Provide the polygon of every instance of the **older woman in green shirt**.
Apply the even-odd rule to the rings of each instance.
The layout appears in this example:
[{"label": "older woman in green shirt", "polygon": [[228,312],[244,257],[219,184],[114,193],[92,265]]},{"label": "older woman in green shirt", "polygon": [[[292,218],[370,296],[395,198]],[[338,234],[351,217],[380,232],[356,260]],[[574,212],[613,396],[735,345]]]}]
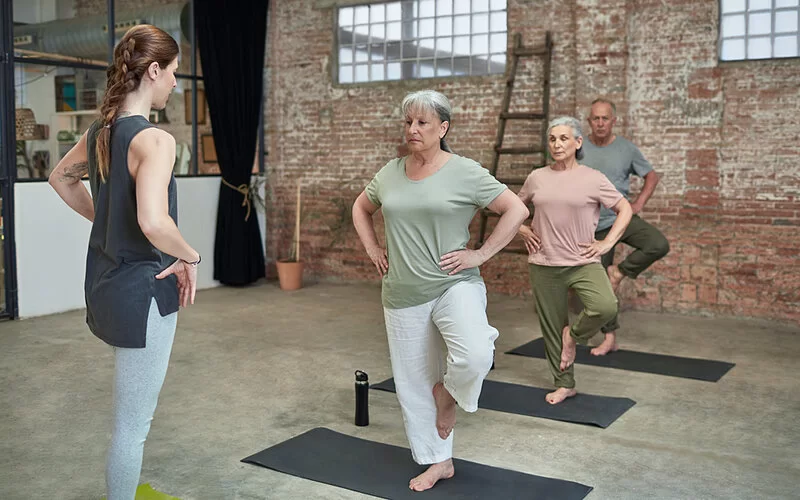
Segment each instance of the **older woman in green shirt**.
[{"label": "older woman in green shirt", "polygon": [[[478,267],[512,240],[520,224],[530,215],[524,203],[477,162],[454,154],[443,139],[450,128],[451,108],[446,96],[434,91],[420,91],[407,95],[402,104],[409,155],[389,161],[375,176],[353,205],[354,225],[369,256],[382,276],[382,298],[394,380],[413,457],[417,463],[432,465],[422,474],[410,480],[409,487],[417,491],[429,490],[438,480],[453,477],[452,444],[456,404],[469,413],[476,411],[482,384],[491,367],[497,330],[489,325],[486,315],[486,291]],[[470,237],[469,224],[477,210],[487,208],[501,215],[495,230],[479,250],[465,249]],[[386,251],[380,246],[374,229],[372,216],[380,207],[384,216]]]}]

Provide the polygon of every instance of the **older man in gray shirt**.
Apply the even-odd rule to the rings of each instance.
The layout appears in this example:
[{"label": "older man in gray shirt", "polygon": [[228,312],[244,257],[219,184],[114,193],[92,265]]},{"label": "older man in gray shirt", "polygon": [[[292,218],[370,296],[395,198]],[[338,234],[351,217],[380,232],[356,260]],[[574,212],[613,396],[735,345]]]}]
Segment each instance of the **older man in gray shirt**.
[{"label": "older man in gray shirt", "polygon": [[[615,109],[613,102],[603,99],[597,99],[592,103],[590,115],[588,119],[591,130],[588,140],[583,142],[584,159],[580,162],[605,174],[608,178],[625,197],[629,199],[630,175],[636,175],[644,179],[644,185],[636,200],[630,203],[634,216],[620,240],[636,249],[617,265],[613,265],[614,249],[602,256],[602,263],[606,268],[614,291],[625,277],[633,279],[650,266],[669,252],[669,243],[659,230],[636,215],[644,206],[654,191],[659,180],[658,175],[636,146],[626,139],[615,135],[612,130],[616,122]],[[605,336],[604,341],[590,352],[595,355],[603,355],[618,349],[616,341],[616,330],[620,327],[616,317],[601,329]],[[614,222],[616,215],[613,211],[602,208],[595,236],[597,240],[604,239]]]}]

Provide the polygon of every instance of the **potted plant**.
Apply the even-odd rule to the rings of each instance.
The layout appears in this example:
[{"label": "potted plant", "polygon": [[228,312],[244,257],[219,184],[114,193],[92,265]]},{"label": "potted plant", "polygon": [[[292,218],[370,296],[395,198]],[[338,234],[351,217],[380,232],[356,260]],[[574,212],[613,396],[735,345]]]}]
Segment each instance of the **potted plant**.
[{"label": "potted plant", "polygon": [[276,264],[280,287],[283,290],[296,290],[302,287],[303,263],[301,259],[300,246],[301,206],[301,183],[298,178],[297,186],[295,224],[295,229],[290,254],[287,259],[279,259]]}]

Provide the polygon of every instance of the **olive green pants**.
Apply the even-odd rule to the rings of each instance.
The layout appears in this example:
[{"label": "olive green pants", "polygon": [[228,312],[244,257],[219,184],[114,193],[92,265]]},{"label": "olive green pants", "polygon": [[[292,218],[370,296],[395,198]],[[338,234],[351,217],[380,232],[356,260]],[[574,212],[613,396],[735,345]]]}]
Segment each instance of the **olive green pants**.
[{"label": "olive green pants", "polygon": [[[619,271],[625,276],[632,279],[636,279],[638,275],[667,254],[670,249],[669,243],[663,234],[658,229],[642,219],[638,215],[634,215],[619,241],[633,247],[634,251],[618,264]],[[616,316],[600,329],[604,333],[615,332],[619,327],[618,317]],[[614,259],[615,248],[612,248],[609,252],[602,256],[602,264],[605,269],[612,264]],[[595,240],[604,240],[611,228],[607,228],[596,233]]]},{"label": "olive green pants", "polygon": [[573,388],[575,384],[573,366],[562,372],[560,368],[562,345],[562,330],[568,323],[568,289],[572,288],[585,306],[569,330],[572,336],[579,344],[586,344],[590,338],[598,332],[601,327],[617,315],[617,300],[603,266],[597,262],[583,266],[567,267],[544,266],[529,264],[529,275],[545,346],[546,358],[556,387]]}]

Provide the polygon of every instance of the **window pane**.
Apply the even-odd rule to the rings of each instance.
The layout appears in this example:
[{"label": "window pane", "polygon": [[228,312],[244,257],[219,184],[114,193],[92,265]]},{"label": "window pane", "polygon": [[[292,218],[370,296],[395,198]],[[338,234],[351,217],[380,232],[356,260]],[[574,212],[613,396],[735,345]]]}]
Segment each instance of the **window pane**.
[{"label": "window pane", "polygon": [[383,41],[385,38],[385,25],[382,23],[371,25],[371,36],[374,41]]},{"label": "window pane", "polygon": [[436,76],[450,76],[452,73],[452,59],[441,59],[436,62],[437,67]]},{"label": "window pane", "polygon": [[420,58],[427,57],[432,57],[434,52],[435,44],[435,38],[430,38],[428,39],[421,39],[419,42],[419,46],[418,53]]},{"label": "window pane", "polygon": [[[213,130],[202,81],[197,81],[197,88],[197,151],[198,175],[218,175],[220,171],[213,140]],[[176,138],[176,163],[173,169],[176,175],[190,174],[191,162],[187,157],[191,157],[191,128],[186,126],[190,122],[184,118],[184,125],[173,128],[169,125],[163,124],[159,126],[171,133]],[[181,110],[188,108],[191,115],[192,97],[192,81],[184,79],[178,79],[178,87],[183,88],[184,95],[179,98],[174,97],[168,102],[166,119],[170,120],[187,112]],[[254,169],[258,171],[258,155],[254,159]],[[173,111],[171,107],[173,103],[176,107]],[[188,129],[184,133],[182,129]]]},{"label": "window pane", "polygon": [[339,72],[339,83],[353,83],[353,66],[349,65],[341,65]]},{"label": "window pane", "polygon": [[454,19],[454,34],[459,35],[465,35],[470,34],[470,16],[455,16]]},{"label": "window pane", "polygon": [[489,53],[489,35],[477,35],[472,37],[472,48],[471,53],[481,55]]},{"label": "window pane", "polygon": [[354,10],[351,6],[346,8],[339,8],[339,27],[353,26],[353,18]]},{"label": "window pane", "polygon": [[417,35],[417,24],[416,20],[411,22],[402,22],[402,39],[406,40],[407,39],[415,38]]},{"label": "window pane", "polygon": [[402,59],[416,59],[417,53],[417,44],[413,41],[403,41],[402,44]]},{"label": "window pane", "polygon": [[452,8],[453,0],[437,0],[437,16],[448,15],[452,14]]},{"label": "window pane", "polygon": [[384,59],[384,44],[372,44],[370,50],[370,59],[373,61],[380,61]]},{"label": "window pane", "polygon": [[427,78],[435,76],[434,62],[431,58],[427,60],[422,60],[418,63],[417,68],[417,75],[422,78]]},{"label": "window pane", "polygon": [[401,40],[401,22],[393,22],[387,23],[386,32],[386,36],[387,40]]},{"label": "window pane", "polygon": [[106,85],[105,72],[100,70],[87,70],[28,64],[14,64],[15,76],[16,160],[17,177],[24,179],[45,179],[55,166],[74,145],[97,117]]},{"label": "window pane", "polygon": [[351,64],[353,61],[353,46],[344,46],[340,47],[339,56],[339,64]]},{"label": "window pane", "polygon": [[470,2],[467,0],[454,0],[454,6],[453,10],[454,14],[466,14],[470,13]]},{"label": "window pane", "polygon": [[388,63],[387,66],[387,80],[399,80],[402,74],[401,69],[401,63]]},{"label": "window pane", "polygon": [[736,12],[740,12],[744,11],[746,6],[745,4],[745,0],[722,0],[722,12],[725,13]]},{"label": "window pane", "polygon": [[370,69],[371,71],[371,81],[381,81],[385,79],[384,74],[384,68],[383,64],[373,64]]},{"label": "window pane", "polygon": [[[438,51],[445,53],[452,53],[452,38],[448,37],[443,38],[438,38],[436,43],[436,47]],[[440,53],[440,57],[442,56]]]},{"label": "window pane", "polygon": [[434,17],[435,13],[435,0],[419,0],[419,17],[421,18],[430,17]]},{"label": "window pane", "polygon": [[507,9],[506,8],[506,0],[491,0],[490,3],[490,7],[492,11],[501,10]]},{"label": "window pane", "polygon": [[760,10],[764,10],[771,9],[772,5],[771,4],[772,0],[749,0],[748,11]]},{"label": "window pane", "polygon": [[775,15],[775,33],[798,32],[798,14],[797,9],[793,11],[778,11]]},{"label": "window pane", "polygon": [[354,30],[355,36],[354,41],[359,41],[366,42],[366,38],[369,34],[369,25],[366,24],[362,25],[355,26]]},{"label": "window pane", "polygon": [[392,42],[387,44],[386,51],[386,56],[388,60],[399,60],[401,57],[401,49],[400,42]]},{"label": "window pane", "polygon": [[355,82],[365,82],[369,81],[369,67],[365,64],[355,66]]},{"label": "window pane", "polygon": [[742,39],[736,39],[732,40],[723,40],[722,45],[721,59],[725,61],[737,60],[741,60],[745,59],[745,41]]},{"label": "window pane", "polygon": [[774,53],[774,57],[798,57],[798,47],[797,49],[798,39],[796,35],[794,36],[783,36],[775,38]]},{"label": "window pane", "polygon": [[454,37],[454,53],[461,55],[470,55],[470,36],[462,36],[460,37]]},{"label": "window pane", "polygon": [[760,13],[756,14],[750,14],[749,19],[748,34],[750,35],[769,34],[771,30],[771,13]]},{"label": "window pane", "polygon": [[489,30],[489,18],[488,14],[479,14],[472,17],[472,34],[487,33]]},{"label": "window pane", "polygon": [[789,7],[793,7],[797,6],[800,2],[797,0],[776,0],[775,8]]},{"label": "window pane", "polygon": [[492,70],[491,69],[492,73],[503,73],[505,69],[506,57],[505,55],[492,55],[490,58],[490,62]]},{"label": "window pane", "polygon": [[489,10],[489,0],[472,0],[472,12],[485,12]]},{"label": "window pane", "polygon": [[502,12],[492,13],[490,17],[490,30],[494,32],[499,31],[507,31],[507,23],[506,12]]},{"label": "window pane", "polygon": [[369,21],[369,6],[359,6],[355,8],[354,24],[367,24]]},{"label": "window pane", "polygon": [[470,57],[455,57],[453,60],[453,75],[470,75]]},{"label": "window pane", "polygon": [[771,40],[767,37],[760,38],[752,38],[748,39],[748,44],[747,49],[748,59],[762,59],[771,57]]},{"label": "window pane", "polygon": [[[19,56],[47,58],[54,55],[66,56],[72,58],[88,59],[99,65],[107,65],[109,56],[106,2],[94,2],[78,8],[71,4],[68,8],[55,8],[55,2],[47,2],[20,0],[13,0],[13,30],[15,54]],[[170,17],[178,22],[169,27],[179,31],[180,6],[176,6],[170,12],[177,12]]]},{"label": "window pane", "polygon": [[473,59],[472,64],[472,68],[471,75],[485,75],[489,73],[488,66],[488,59],[478,57]]},{"label": "window pane", "polygon": [[452,35],[452,28],[453,30],[452,21],[452,17],[443,17],[437,19],[437,31],[436,36],[448,36]]},{"label": "window pane", "polygon": [[730,15],[728,16],[724,16],[722,22],[722,36],[728,38],[726,37],[745,36],[745,15]]},{"label": "window pane", "polygon": [[507,37],[505,33],[499,34],[492,34],[490,37],[490,53],[496,53],[505,52],[507,48]]},{"label": "window pane", "polygon": [[435,36],[435,19],[427,19],[419,21],[419,37],[422,38],[427,37],[431,37]]},{"label": "window pane", "polygon": [[385,11],[385,6],[382,4],[375,4],[370,6],[370,23],[380,23],[384,21]]},{"label": "window pane", "polygon": [[355,62],[365,62],[368,60],[368,56],[367,45],[359,45],[354,48],[356,49],[355,54]]},{"label": "window pane", "polygon": [[400,2],[394,2],[386,5],[386,21],[401,21],[401,7]]}]

